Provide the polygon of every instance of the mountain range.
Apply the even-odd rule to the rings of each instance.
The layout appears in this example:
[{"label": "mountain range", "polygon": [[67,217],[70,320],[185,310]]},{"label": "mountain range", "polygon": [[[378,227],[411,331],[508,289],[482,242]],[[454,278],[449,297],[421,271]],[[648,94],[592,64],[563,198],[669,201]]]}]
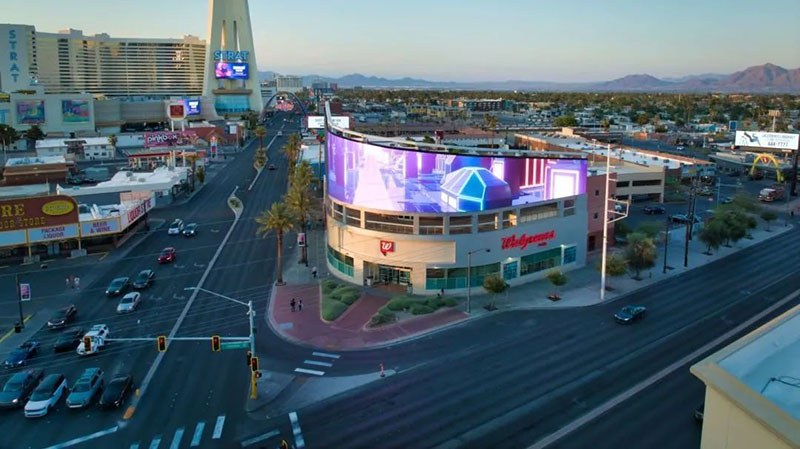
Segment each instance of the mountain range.
[{"label": "mountain range", "polygon": [[[407,77],[395,79],[364,75],[355,73],[336,78],[316,75],[302,75],[303,85],[308,86],[317,81],[336,83],[341,88],[361,87],[366,88],[424,89],[522,91],[577,91],[600,92],[606,91],[623,92],[698,92],[753,93],[800,93],[800,68],[788,69],[768,63],[763,65],[753,66],[728,75],[711,73],[673,78],[658,78],[648,74],[634,74],[608,81],[573,83],[519,80],[471,82],[432,81]],[[260,80],[269,79],[279,75],[275,72],[265,71],[259,72]]]}]

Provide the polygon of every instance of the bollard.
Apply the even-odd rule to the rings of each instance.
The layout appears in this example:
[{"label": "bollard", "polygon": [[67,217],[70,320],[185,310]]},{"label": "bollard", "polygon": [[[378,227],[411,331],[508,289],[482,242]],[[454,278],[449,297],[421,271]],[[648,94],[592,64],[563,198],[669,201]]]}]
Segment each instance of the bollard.
[{"label": "bollard", "polygon": [[380,376],[381,378],[385,377],[384,365],[381,363],[379,364],[380,368]]}]

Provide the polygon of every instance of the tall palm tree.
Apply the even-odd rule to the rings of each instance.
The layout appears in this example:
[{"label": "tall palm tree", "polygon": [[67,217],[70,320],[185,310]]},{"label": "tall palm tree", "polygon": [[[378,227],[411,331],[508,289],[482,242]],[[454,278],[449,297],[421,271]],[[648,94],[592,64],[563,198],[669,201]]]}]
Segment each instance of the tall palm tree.
[{"label": "tall palm tree", "polygon": [[265,238],[270,231],[276,231],[277,254],[278,273],[277,284],[282,286],[283,282],[282,272],[283,270],[282,253],[283,237],[285,233],[292,229],[292,217],[290,212],[284,202],[277,202],[272,204],[270,210],[261,212],[254,220],[260,225],[255,233]]},{"label": "tall palm tree", "polygon": [[[295,216],[299,230],[304,234],[307,232],[307,221],[311,205],[310,193],[308,188],[311,182],[312,176],[311,167],[307,161],[301,161],[291,176],[289,189],[285,200],[289,209]],[[307,244],[301,249],[301,263],[307,263]]]},{"label": "tall palm tree", "polygon": [[490,114],[484,114],[484,119],[485,125],[488,130],[492,132],[491,147],[494,148],[494,137],[496,134],[496,129],[498,122],[497,116]]},{"label": "tall palm tree", "polygon": [[259,127],[256,127],[254,131],[253,130],[255,136],[259,139],[259,146],[260,150],[263,150],[263,138],[265,137],[267,133],[266,129],[262,126],[257,126]]}]

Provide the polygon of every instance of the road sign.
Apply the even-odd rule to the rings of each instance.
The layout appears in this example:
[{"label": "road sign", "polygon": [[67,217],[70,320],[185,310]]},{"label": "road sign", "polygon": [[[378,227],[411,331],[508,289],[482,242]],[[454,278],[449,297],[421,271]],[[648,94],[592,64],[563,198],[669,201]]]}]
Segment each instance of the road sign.
[{"label": "road sign", "polygon": [[250,345],[250,341],[239,341],[235,342],[223,342],[221,345],[221,350],[240,349],[249,349]]},{"label": "road sign", "polygon": [[30,301],[31,299],[31,289],[30,284],[24,283],[23,284],[19,284],[20,294],[20,300],[23,301]]}]

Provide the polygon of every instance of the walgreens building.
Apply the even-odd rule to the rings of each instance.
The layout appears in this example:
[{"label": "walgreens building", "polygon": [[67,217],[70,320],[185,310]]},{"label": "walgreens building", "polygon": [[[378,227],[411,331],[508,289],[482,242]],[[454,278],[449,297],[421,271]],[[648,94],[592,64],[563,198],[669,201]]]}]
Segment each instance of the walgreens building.
[{"label": "walgreens building", "polygon": [[466,289],[468,280],[472,287],[481,287],[485,276],[499,273],[511,286],[543,278],[552,269],[567,271],[585,265],[587,232],[586,159],[582,154],[472,148],[425,144],[365,135],[329,125],[328,129],[326,162],[327,260],[330,271],[340,279],[359,284],[400,284],[417,294],[434,294],[442,289],[456,292]]}]

